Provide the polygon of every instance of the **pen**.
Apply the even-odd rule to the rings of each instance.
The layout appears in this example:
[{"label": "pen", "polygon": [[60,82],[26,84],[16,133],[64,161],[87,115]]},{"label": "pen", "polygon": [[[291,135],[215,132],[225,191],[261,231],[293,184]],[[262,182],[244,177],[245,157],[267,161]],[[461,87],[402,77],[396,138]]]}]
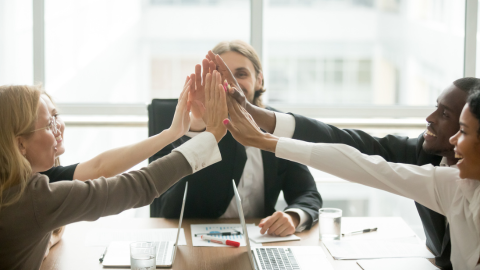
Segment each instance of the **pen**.
[{"label": "pen", "polygon": [[227,245],[237,247],[241,246],[239,242],[223,239],[213,237],[206,235],[202,235],[201,238],[202,240],[209,241],[215,243]]},{"label": "pen", "polygon": [[349,236],[353,235],[366,233],[371,232],[377,231],[378,228],[376,227],[374,228],[370,228],[358,231],[351,232],[343,234],[342,233],[342,237]]},{"label": "pen", "polygon": [[243,233],[239,232],[224,232],[220,233],[201,233],[195,234],[195,237],[197,237],[197,235],[211,235],[218,236],[235,235],[240,235]]},{"label": "pen", "polygon": [[102,263],[103,261],[108,248],[108,245],[105,249],[105,250],[101,256],[100,255],[99,262]]}]

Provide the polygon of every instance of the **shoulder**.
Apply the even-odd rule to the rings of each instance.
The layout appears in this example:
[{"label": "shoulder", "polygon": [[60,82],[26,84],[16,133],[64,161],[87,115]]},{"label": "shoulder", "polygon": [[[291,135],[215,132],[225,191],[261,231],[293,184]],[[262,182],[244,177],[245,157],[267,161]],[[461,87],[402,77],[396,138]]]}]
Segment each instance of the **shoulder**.
[{"label": "shoulder", "polygon": [[40,173],[47,176],[50,180],[50,182],[55,182],[65,180],[73,180],[74,173],[78,164],[72,164],[74,165],[64,166],[59,166],[53,167],[47,171]]}]

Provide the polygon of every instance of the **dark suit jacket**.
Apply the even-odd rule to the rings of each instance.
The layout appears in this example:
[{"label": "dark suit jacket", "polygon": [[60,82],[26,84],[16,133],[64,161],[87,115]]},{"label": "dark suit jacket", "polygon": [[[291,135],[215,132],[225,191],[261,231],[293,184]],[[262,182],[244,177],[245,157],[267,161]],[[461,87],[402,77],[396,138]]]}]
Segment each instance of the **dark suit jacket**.
[{"label": "dark suit jacket", "polygon": [[[189,186],[184,214],[184,218],[217,218],[223,215],[234,195],[231,184],[232,178],[238,184],[242,175],[247,158],[244,145],[239,144],[228,131],[226,136],[219,143],[219,147],[223,160],[182,179],[151,204],[150,212],[152,217],[178,218],[180,214],[185,183],[189,181]],[[318,209],[322,207],[322,200],[312,176],[306,166],[300,164],[275,157],[274,153],[261,151],[263,161],[265,194],[264,201],[264,214],[262,218],[275,213],[275,204],[282,189],[289,208],[298,208],[303,210],[311,217],[311,221],[305,229],[309,229],[318,219]],[[174,148],[189,140],[188,136],[183,136],[180,140],[176,141],[169,147],[153,156],[151,160],[161,157],[167,154]]]},{"label": "dark suit jacket", "polygon": [[[349,145],[368,155],[377,155],[382,156],[385,160],[390,162],[420,165],[430,164],[438,166],[441,160],[440,156],[428,154],[422,148],[423,140],[423,133],[416,138],[411,138],[391,135],[381,138],[373,137],[362,131],[349,129],[340,129],[313,119],[294,114],[296,124],[293,138],[299,140],[317,143],[340,143]],[[451,247],[449,230],[444,216],[416,202],[417,209],[422,221],[427,240],[427,245],[436,257],[435,261],[437,265],[443,269],[452,269],[450,258]]]}]

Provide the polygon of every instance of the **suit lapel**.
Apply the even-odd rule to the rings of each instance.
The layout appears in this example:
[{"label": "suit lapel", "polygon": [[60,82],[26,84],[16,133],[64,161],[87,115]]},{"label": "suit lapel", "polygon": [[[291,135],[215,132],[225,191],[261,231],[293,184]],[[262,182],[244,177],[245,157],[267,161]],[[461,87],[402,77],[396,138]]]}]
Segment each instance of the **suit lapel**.
[{"label": "suit lapel", "polygon": [[264,188],[265,192],[264,203],[264,208],[266,213],[271,213],[271,209],[268,208],[274,207],[277,198],[274,198],[274,202],[272,207],[271,201],[272,201],[271,194],[272,196],[272,189],[274,189],[277,178],[277,172],[278,166],[276,158],[274,154],[270,152],[265,151],[261,151],[262,155],[263,168],[264,172]]}]

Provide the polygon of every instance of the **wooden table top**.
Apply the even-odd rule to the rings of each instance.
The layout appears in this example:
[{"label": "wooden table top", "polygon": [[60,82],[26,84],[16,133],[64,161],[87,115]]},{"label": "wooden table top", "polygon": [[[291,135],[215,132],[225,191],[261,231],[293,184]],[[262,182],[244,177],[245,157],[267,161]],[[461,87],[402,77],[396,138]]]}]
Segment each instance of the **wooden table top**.
[{"label": "wooden table top", "polygon": [[[106,218],[93,222],[81,222],[68,225],[62,240],[50,250],[50,253],[41,266],[41,270],[54,270],[99,269],[117,269],[115,268],[104,268],[99,261],[99,257],[104,251],[105,247],[91,247],[85,245],[85,240],[89,230],[96,228],[129,229],[174,228],[178,227],[178,219],[151,218],[121,219],[110,219]],[[184,219],[182,225],[184,229],[187,245],[178,247],[176,258],[172,269],[179,270],[187,269],[204,270],[226,269],[237,270],[251,269],[245,247],[233,248],[198,247],[192,246],[190,224],[233,223],[240,223],[238,219]],[[302,241],[278,242],[262,245],[267,246],[321,246],[334,269],[342,270],[350,269],[361,270],[354,260],[339,261],[333,259],[328,251],[322,244],[318,236],[318,223],[312,229],[295,234],[300,237]],[[246,219],[246,223],[254,223],[258,225],[260,219]]]}]

